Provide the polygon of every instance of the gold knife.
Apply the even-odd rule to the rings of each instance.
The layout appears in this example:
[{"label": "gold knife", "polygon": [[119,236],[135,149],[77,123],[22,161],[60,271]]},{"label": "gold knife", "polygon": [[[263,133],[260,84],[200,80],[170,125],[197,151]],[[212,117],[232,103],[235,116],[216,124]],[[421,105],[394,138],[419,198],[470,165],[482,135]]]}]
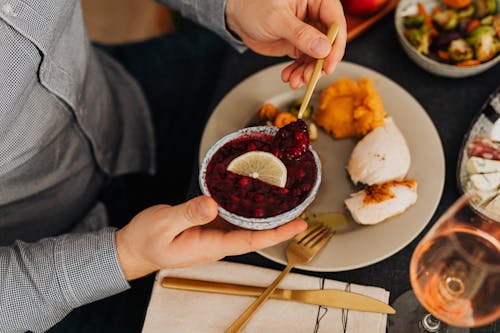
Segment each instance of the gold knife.
[{"label": "gold knife", "polygon": [[[356,293],[333,289],[315,290],[298,290],[276,289],[271,296],[272,299],[290,300],[304,303],[369,312],[395,314],[395,309],[383,302],[368,296]],[[161,284],[165,288],[205,292],[247,296],[259,296],[266,288],[243,285],[190,279],[171,277],[164,277]]]}]

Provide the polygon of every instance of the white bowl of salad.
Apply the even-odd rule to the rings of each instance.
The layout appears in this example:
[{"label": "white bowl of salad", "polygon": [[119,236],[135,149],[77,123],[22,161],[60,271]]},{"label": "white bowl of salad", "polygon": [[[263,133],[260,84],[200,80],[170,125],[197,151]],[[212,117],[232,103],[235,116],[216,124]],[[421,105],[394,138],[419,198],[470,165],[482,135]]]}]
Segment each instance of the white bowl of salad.
[{"label": "white bowl of salad", "polygon": [[395,25],[399,40],[404,50],[413,61],[424,69],[436,75],[455,78],[466,77],[478,74],[500,63],[500,0],[401,0],[396,8],[395,17]]}]

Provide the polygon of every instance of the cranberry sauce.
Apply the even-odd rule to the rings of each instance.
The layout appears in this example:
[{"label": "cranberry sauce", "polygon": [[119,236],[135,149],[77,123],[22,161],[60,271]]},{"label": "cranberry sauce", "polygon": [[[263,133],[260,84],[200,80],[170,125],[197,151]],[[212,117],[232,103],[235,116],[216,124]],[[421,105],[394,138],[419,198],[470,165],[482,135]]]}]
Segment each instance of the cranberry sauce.
[{"label": "cranberry sauce", "polygon": [[286,159],[290,160],[295,159],[301,159],[303,154],[308,151],[309,143],[309,136],[307,124],[303,120],[299,119],[296,121],[290,123],[279,129],[274,138],[272,144],[272,153],[281,159]]},{"label": "cranberry sauce", "polygon": [[261,151],[270,152],[272,149],[273,135],[258,133],[250,133],[227,143],[218,150],[207,165],[206,184],[213,198],[224,208],[229,211],[244,217],[256,217],[261,218],[274,216],[285,212],[295,207],[305,199],[315,183],[317,170],[314,157],[308,149],[299,160],[282,159],[287,169],[287,182],[285,188],[281,188],[250,177],[237,175],[226,170],[229,163],[235,158],[249,151]]}]

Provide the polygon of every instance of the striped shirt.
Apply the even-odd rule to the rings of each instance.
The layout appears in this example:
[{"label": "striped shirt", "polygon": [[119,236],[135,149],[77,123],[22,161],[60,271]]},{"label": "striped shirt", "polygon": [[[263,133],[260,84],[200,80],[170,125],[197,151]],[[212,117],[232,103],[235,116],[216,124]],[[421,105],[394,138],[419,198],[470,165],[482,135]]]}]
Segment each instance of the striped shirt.
[{"label": "striped shirt", "polygon": [[[154,145],[152,124],[144,97],[138,85],[119,64],[90,46],[83,20],[81,6],[78,0],[0,0],[0,332],[43,332],[59,321],[74,308],[120,292],[129,287],[118,261],[115,244],[115,230],[107,226],[106,210],[97,198],[106,178],[133,172],[154,172]],[[216,32],[236,47],[243,47],[226,29],[224,14],[225,0],[165,1],[168,5]]]}]

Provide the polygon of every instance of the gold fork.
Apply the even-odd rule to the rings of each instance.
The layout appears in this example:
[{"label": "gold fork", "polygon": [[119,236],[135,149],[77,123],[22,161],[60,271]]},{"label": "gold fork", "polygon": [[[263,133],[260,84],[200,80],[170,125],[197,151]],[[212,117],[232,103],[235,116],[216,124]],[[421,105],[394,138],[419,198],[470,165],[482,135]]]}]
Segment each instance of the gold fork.
[{"label": "gold fork", "polygon": [[235,333],[240,331],[245,325],[256,311],[270,296],[284,277],[288,274],[295,265],[309,262],[326,244],[335,233],[330,228],[318,223],[310,227],[306,230],[294,237],[286,249],[287,264],[285,268],[280,274],[267,288],[233,323],[225,332],[228,333]]}]

